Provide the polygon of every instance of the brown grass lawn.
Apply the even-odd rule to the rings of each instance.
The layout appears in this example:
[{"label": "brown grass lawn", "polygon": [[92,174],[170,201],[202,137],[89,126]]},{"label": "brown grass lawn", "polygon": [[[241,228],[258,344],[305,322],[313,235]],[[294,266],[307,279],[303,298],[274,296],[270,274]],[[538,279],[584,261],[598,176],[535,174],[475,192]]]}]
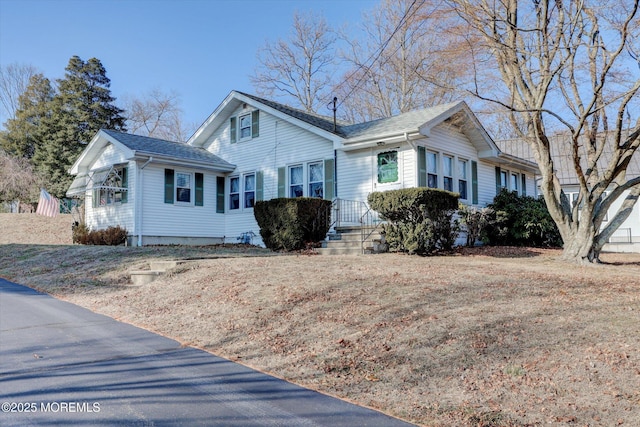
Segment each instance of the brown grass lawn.
[{"label": "brown grass lawn", "polygon": [[[0,276],[50,293],[56,296],[300,384],[374,408],[425,426],[503,426],[550,425],[589,426],[640,426],[640,255],[604,254],[605,265],[581,267],[557,261],[558,251],[526,248],[492,248],[463,250],[452,256],[422,257],[391,254],[347,257],[298,255],[274,256],[266,251],[242,247],[155,247],[151,248],[85,247],[69,244],[70,219],[0,214]],[[178,267],[150,285],[136,287],[129,284],[127,271],[144,267],[153,258],[199,258]]]}]

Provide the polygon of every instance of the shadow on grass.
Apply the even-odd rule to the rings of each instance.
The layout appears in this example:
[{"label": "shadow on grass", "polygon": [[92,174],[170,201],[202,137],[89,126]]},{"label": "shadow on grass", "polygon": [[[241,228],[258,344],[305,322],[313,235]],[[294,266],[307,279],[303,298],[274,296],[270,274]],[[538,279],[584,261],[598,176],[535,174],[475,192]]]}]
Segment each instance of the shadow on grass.
[{"label": "shadow on grass", "polygon": [[457,249],[456,254],[464,256],[483,256],[499,258],[532,258],[547,254],[556,252],[560,253],[560,249],[554,248],[539,248],[525,247],[503,246],[490,246],[465,247],[461,247]]}]

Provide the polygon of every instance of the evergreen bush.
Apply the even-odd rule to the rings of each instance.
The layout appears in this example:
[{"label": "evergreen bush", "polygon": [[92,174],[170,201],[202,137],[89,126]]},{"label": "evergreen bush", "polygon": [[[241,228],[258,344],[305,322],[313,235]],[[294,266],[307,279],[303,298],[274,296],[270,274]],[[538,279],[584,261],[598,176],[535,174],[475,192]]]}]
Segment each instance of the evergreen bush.
[{"label": "evergreen bush", "polygon": [[390,250],[414,254],[427,254],[452,248],[458,235],[458,222],[452,218],[458,207],[458,194],[442,190],[427,188],[410,188],[371,193],[368,198],[369,206],[389,222],[384,227],[386,241],[389,245]]},{"label": "evergreen bush", "polygon": [[547,247],[562,247],[562,240],[558,228],[548,212],[545,202],[542,198],[535,198],[528,196],[521,196],[514,192],[503,189],[488,206],[494,212],[491,222],[486,228],[482,239],[484,243],[493,245]]},{"label": "evergreen bush", "polygon": [[266,247],[275,251],[290,251],[304,249],[308,244],[319,242],[325,238],[330,226],[330,217],[331,201],[315,198],[302,197],[300,198],[278,198],[265,201],[257,201],[254,207],[254,215],[260,228],[260,234]]}]

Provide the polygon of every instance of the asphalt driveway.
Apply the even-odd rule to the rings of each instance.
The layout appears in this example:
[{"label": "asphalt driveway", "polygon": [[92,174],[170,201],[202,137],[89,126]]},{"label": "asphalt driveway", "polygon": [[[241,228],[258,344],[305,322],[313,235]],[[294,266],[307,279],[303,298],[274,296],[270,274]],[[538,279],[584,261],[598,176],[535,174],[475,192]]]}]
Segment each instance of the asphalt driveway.
[{"label": "asphalt driveway", "polygon": [[407,426],[411,425],[377,412],[291,384],[197,349],[181,346],[178,342],[90,311],[0,278],[0,426],[59,425],[193,426]]}]

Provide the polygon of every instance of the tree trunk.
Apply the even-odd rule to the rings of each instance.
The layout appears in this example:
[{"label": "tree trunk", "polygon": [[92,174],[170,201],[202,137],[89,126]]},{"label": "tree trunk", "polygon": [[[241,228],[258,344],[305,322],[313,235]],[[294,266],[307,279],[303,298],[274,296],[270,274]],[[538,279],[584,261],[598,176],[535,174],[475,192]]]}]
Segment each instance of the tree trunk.
[{"label": "tree trunk", "polygon": [[599,249],[595,244],[595,233],[589,230],[589,228],[580,228],[573,231],[571,238],[565,240],[561,259],[574,262],[581,264],[598,263],[600,262],[599,258],[601,247]]}]

